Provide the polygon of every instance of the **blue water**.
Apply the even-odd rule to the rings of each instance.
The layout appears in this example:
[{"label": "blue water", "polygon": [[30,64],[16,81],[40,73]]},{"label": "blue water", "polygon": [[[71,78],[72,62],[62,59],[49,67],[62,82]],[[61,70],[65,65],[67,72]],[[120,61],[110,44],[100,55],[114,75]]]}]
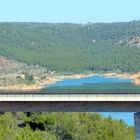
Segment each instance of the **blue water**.
[{"label": "blue water", "polygon": [[[118,86],[122,85],[125,89],[126,85],[129,87],[132,85],[129,85],[130,84],[132,79],[119,78],[113,77],[108,77],[100,76],[96,75],[98,76],[84,77],[86,78],[74,79],[65,79],[61,81],[55,82],[57,83],[47,85],[47,87],[51,88],[56,87],[64,87],[75,86],[75,87],[80,85],[81,86],[87,84],[92,84],[93,88],[94,87],[93,85],[97,86],[98,84],[101,85],[102,88],[103,84],[106,84],[110,86],[112,85],[107,83],[112,83],[114,86],[114,84],[116,85],[120,85]],[[134,125],[134,117],[133,119],[134,112],[125,113],[119,112],[121,113],[108,112],[110,113],[103,112],[105,113],[101,113],[102,115],[108,117],[106,116],[110,116],[114,119],[118,119],[119,121],[120,119],[124,120],[126,124],[130,125]],[[126,84],[124,84],[125,82]],[[133,87],[133,83],[132,86]]]},{"label": "blue water", "polygon": [[76,79],[65,79],[61,81],[55,82],[57,83],[47,85],[47,87],[53,87],[58,86],[56,87],[61,86],[76,86],[84,84],[92,84],[107,83],[122,83],[131,82],[131,80],[129,77],[128,79],[122,78],[113,77],[97,76],[90,76],[92,77],[88,77]]}]

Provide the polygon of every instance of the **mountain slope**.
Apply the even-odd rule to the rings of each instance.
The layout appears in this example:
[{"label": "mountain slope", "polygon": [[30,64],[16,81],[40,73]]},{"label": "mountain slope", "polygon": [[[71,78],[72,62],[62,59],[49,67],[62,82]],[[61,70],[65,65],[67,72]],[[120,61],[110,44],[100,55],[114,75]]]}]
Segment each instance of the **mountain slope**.
[{"label": "mountain slope", "polygon": [[30,64],[40,65],[59,72],[73,72],[96,71],[104,71],[127,72],[138,72],[140,69],[140,50],[136,45],[132,45],[128,42],[132,39],[140,36],[140,21],[132,21],[134,22],[118,23],[107,23],[85,24],[75,24],[61,23],[57,24],[49,23],[0,23],[0,55],[9,57],[10,58]]}]

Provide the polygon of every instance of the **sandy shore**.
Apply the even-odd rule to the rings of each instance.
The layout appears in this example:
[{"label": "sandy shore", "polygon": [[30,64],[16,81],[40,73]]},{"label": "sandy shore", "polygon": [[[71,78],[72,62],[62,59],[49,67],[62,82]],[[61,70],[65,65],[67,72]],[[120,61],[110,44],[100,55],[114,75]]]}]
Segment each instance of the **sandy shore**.
[{"label": "sandy shore", "polygon": [[29,85],[25,84],[19,84],[7,86],[0,86],[0,90],[5,90],[3,91],[7,90],[6,91],[12,90],[16,91],[18,90],[22,91],[20,90],[25,91],[29,91],[42,89],[45,85],[52,84],[58,81],[60,81],[64,79],[71,79],[75,78],[73,79],[77,78],[77,79],[79,78],[88,77],[96,75],[95,73],[90,74],[92,73],[88,74],[78,74],[67,76],[56,76],[52,77],[52,76],[47,78],[47,79],[42,80],[38,81],[37,80],[35,84],[27,84]]},{"label": "sandy shore", "polygon": [[113,77],[111,76],[116,77],[124,78],[128,78],[132,79],[132,82],[136,85],[140,85],[140,72],[133,74],[124,73],[124,74],[110,73],[103,74],[104,76]]},{"label": "sandy shore", "polygon": [[88,77],[97,75],[101,76],[114,77],[127,78],[131,78],[133,83],[137,85],[140,85],[140,72],[135,74],[131,74],[123,73],[125,74],[110,73],[98,74],[94,73],[84,74],[78,74],[67,76],[56,76],[52,77],[54,76],[49,77],[46,79],[38,81],[34,84],[26,85],[28,84],[19,84],[8,86],[2,86],[1,85],[0,90],[21,90],[26,91],[35,90],[42,89],[45,85],[52,84],[56,82],[64,79],[68,79]]}]

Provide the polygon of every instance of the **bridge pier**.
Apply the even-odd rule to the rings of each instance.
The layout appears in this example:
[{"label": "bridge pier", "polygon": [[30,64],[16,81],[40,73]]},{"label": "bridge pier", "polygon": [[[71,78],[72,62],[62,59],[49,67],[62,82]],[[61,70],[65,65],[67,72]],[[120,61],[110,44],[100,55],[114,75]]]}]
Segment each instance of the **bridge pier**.
[{"label": "bridge pier", "polygon": [[135,128],[135,140],[140,140],[140,112],[134,114]]}]

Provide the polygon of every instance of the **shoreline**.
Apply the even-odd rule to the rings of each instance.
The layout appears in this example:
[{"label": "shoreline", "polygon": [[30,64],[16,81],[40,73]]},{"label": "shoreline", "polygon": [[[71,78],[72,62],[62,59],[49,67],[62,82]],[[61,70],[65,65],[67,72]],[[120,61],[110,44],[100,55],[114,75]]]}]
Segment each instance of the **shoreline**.
[{"label": "shoreline", "polygon": [[140,85],[140,72],[133,74],[123,73],[125,74],[111,73],[96,74],[98,73],[81,74],[68,75],[60,76],[53,76],[49,77],[46,79],[38,81],[34,84],[26,85],[28,84],[17,84],[8,86],[4,86],[0,87],[0,90],[5,90],[3,91],[7,90],[6,91],[10,90],[19,91],[17,90],[26,91],[39,90],[43,88],[46,85],[56,83],[58,81],[60,81],[66,79],[76,79],[88,77],[95,76],[100,76],[111,77],[124,78],[128,78],[132,79],[132,82],[136,85]]},{"label": "shoreline", "polygon": [[38,81],[34,84],[28,84],[30,85],[24,84],[18,84],[6,86],[2,86],[1,85],[0,90],[8,91],[9,90],[19,91],[17,90],[23,91],[27,91],[38,90],[42,89],[45,85],[50,84],[52,84],[58,81],[60,81],[66,79],[77,79],[87,77],[93,76],[98,74],[93,73],[95,74],[91,73],[93,74],[76,74],[72,75],[60,76],[49,77],[46,79]]}]

